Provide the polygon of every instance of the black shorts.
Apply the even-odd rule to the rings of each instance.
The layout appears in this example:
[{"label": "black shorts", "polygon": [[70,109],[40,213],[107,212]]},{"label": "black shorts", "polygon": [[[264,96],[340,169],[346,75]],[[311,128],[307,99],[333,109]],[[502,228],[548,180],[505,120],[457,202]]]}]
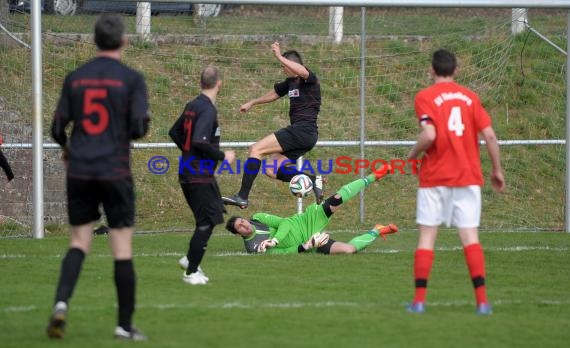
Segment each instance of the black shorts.
[{"label": "black shorts", "polygon": [[309,151],[315,146],[318,138],[318,131],[315,129],[310,127],[294,124],[284,128],[280,129],[274,133],[280,145],[283,150],[282,154],[291,160],[295,161]]},{"label": "black shorts", "polygon": [[121,228],[134,226],[135,208],[135,202],[134,187],[132,177],[116,180],[88,180],[69,178],[67,180],[68,213],[70,225],[75,226],[83,225],[97,220],[101,217],[100,206],[102,204],[109,228]]},{"label": "black shorts", "polygon": [[223,214],[225,211],[219,188],[216,182],[211,183],[180,183],[183,192],[187,202],[193,213],[196,221],[196,226],[211,225],[217,225],[224,222]]},{"label": "black shorts", "polygon": [[318,248],[317,247],[317,252],[320,253],[326,254],[330,254],[330,250],[332,246],[335,242],[336,241],[330,238],[329,238],[328,242],[324,245]]}]

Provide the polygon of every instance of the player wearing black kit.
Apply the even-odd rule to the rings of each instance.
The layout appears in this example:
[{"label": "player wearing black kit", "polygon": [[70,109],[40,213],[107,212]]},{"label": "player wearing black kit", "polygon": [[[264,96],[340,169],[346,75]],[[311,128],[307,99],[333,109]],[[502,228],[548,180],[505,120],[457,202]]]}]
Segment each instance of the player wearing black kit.
[{"label": "player wearing black kit", "polygon": [[[96,22],[94,39],[98,49],[97,56],[66,76],[52,124],[52,136],[62,148],[67,170],[67,189],[69,222],[71,226],[71,238],[70,247],[63,260],[53,310],[47,330],[49,337],[56,338],[63,337],[68,304],[78,279],[83,261],[91,246],[94,222],[102,216],[98,206],[102,205],[110,228],[109,235],[114,263],[114,277],[118,300],[118,324],[115,330],[115,338],[145,341],[145,336],[132,326],[132,318],[135,308],[135,274],[132,258],[132,237],[134,228],[135,204],[134,189],[130,166],[130,140],[140,138],[146,134],[149,120],[148,101],[146,84],[141,74],[121,63],[121,48],[126,42],[122,17],[115,15],[103,15]],[[70,139],[66,134],[66,127],[72,122]]]},{"label": "player wearing black kit", "polygon": [[[0,167],[4,170],[4,171],[6,175],[8,182],[12,180],[14,177],[14,175],[11,168],[9,163],[5,157],[1,149],[0,147]],[[0,146],[4,143],[3,142],[2,134],[0,134]]]},{"label": "player wearing black kit", "polygon": [[236,155],[232,150],[223,152],[219,149],[220,139],[220,128],[218,123],[217,110],[214,104],[222,83],[217,68],[209,66],[202,71],[200,80],[201,94],[186,105],[182,113],[169,131],[170,136],[182,152],[179,169],[179,181],[186,200],[192,211],[195,218],[196,226],[194,233],[190,241],[186,256],[182,257],[179,262],[186,270],[183,276],[183,281],[193,285],[202,285],[207,283],[209,279],[199,266],[204,255],[210,237],[215,226],[222,223],[224,209],[219,188],[215,179],[214,173],[219,161],[224,160],[231,164]]},{"label": "player wearing black kit", "polygon": [[[241,106],[239,111],[248,112],[254,105],[272,102],[287,95],[290,101],[289,115],[290,119],[290,125],[275,132],[258,141],[249,148],[249,157],[246,161],[240,191],[229,197],[223,197],[226,204],[236,205],[242,208],[247,208],[249,193],[261,167],[261,158],[267,155],[271,155],[271,166],[267,166],[266,176],[282,181],[288,182],[296,175],[301,173],[294,166],[296,160],[314,147],[318,138],[317,116],[320,110],[321,100],[320,84],[316,75],[304,66],[300,54],[293,50],[281,53],[279,43],[272,43],[272,51],[280,63],[287,78],[282,82],[275,84],[273,89],[261,97],[251,100]],[[323,201],[323,180],[322,175],[306,174],[312,179],[317,205]],[[271,167],[276,162],[277,171]]]}]

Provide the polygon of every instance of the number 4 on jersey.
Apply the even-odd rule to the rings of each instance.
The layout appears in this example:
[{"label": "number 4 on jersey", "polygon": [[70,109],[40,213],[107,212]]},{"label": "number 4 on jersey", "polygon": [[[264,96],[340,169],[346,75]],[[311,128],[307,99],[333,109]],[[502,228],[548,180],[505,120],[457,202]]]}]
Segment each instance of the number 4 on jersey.
[{"label": "number 4 on jersey", "polygon": [[451,109],[451,112],[448,119],[448,130],[455,133],[456,136],[462,136],[464,131],[465,127],[462,121],[461,108],[456,106]]}]

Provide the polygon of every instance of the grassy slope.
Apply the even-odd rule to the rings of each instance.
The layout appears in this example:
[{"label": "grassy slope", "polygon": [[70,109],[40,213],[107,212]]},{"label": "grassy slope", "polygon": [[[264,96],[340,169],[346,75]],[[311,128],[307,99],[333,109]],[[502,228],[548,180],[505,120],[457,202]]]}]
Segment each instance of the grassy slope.
[{"label": "grassy slope", "polygon": [[[145,73],[151,95],[153,127],[145,142],[168,142],[167,130],[187,99],[197,93],[194,81],[203,62],[211,58],[225,70],[225,84],[218,105],[222,119],[224,141],[255,140],[286,123],[286,103],[277,103],[257,108],[247,118],[234,111],[247,98],[256,96],[280,77],[273,61],[267,58],[267,42],[230,43],[197,45],[145,45],[133,43],[125,53],[125,60]],[[429,82],[410,72],[426,70],[427,53],[398,64],[410,52],[426,50],[440,36],[461,53],[461,58],[471,69],[459,77],[460,82],[471,82],[469,76],[478,70],[483,73],[493,67],[493,61],[471,61],[480,56],[478,51],[497,46],[496,42],[474,44],[460,37],[468,33],[491,33],[497,22],[509,18],[507,10],[477,10],[464,17],[462,10],[403,10],[369,9],[367,35],[434,35],[431,41],[421,42],[406,40],[370,40],[367,49],[371,57],[382,55],[382,59],[393,53],[397,57],[385,65],[378,64],[371,58],[367,67],[369,79],[366,122],[367,137],[372,140],[412,140],[417,129],[411,111],[413,93]],[[523,35],[512,42],[507,66],[500,76],[488,79],[495,84],[489,87],[479,86],[501,139],[539,139],[564,137],[564,82],[559,79],[562,59],[556,51],[533,36],[527,37]],[[503,159],[510,191],[501,197],[492,194],[487,186],[484,191],[483,227],[507,229],[528,228],[561,228],[563,224],[563,188],[564,155],[562,146],[530,147],[503,147]],[[328,44],[303,45],[302,50],[307,60],[323,62],[315,67],[323,80],[324,110],[320,116],[321,140],[358,139],[359,133],[356,124],[359,111],[357,87],[359,44],[349,42],[340,46]],[[325,28],[326,8],[316,12],[304,8],[291,12],[276,8],[259,10],[250,7],[233,9],[224,16],[201,23],[185,17],[153,17],[153,30],[157,33],[220,34],[229,31],[238,34],[285,32],[279,22],[311,18],[307,25],[288,26],[287,30],[298,34],[325,35],[319,29]],[[191,228],[192,221],[172,172],[160,177],[148,174],[147,161],[152,155],[167,155],[172,162],[176,162],[177,152],[168,150],[141,150],[134,153],[134,166],[137,177],[141,229]],[[413,177],[399,176],[373,188],[367,193],[365,220],[361,225],[358,215],[358,201],[351,202],[331,225],[334,231],[356,225],[362,229],[376,222],[391,221],[407,228],[413,228],[415,181]],[[76,65],[92,57],[92,45],[70,45],[46,46],[44,79],[45,127],[49,125],[63,76]],[[11,107],[24,114],[29,114],[28,85],[21,77],[28,50],[0,51],[1,58],[11,67],[3,77],[6,85],[10,85]],[[289,214],[295,211],[294,199],[289,196],[284,185],[259,177],[252,195],[251,211],[266,210]],[[566,24],[564,13],[553,11],[531,12],[532,24],[560,45],[565,41],[559,35]],[[90,32],[93,16],[61,17],[45,16],[43,29],[49,32]],[[316,148],[307,157],[329,159],[339,155],[360,156],[357,148]],[[365,153],[368,158],[396,158],[405,156],[407,148],[371,148]],[[232,194],[239,186],[240,175],[220,176],[223,194]],[[358,32],[359,8],[346,11],[347,37]],[[334,175],[330,179],[330,190],[334,190],[355,177]],[[130,29],[134,24],[135,17],[127,17]],[[244,148],[237,152],[243,160],[246,156]],[[457,33],[457,38],[438,34]],[[484,164],[487,173],[489,164],[486,160]],[[60,227],[48,226],[55,231]]]}]

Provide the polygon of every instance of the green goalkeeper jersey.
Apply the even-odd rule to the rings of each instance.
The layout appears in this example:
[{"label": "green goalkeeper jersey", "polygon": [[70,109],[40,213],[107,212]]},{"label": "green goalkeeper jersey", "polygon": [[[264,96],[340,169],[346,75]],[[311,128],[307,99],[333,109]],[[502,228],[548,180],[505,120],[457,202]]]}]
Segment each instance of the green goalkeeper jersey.
[{"label": "green goalkeeper jersey", "polygon": [[277,239],[278,243],[276,247],[267,249],[267,253],[280,253],[284,254],[289,253],[297,253],[299,245],[307,241],[314,233],[321,232],[329,222],[329,218],[326,215],[321,205],[311,204],[303,213],[284,218],[279,216],[265,213],[257,213],[252,216],[252,224],[254,228],[254,232],[252,236],[244,240],[247,252],[256,252],[255,244],[259,245],[262,240],[273,238]]}]

